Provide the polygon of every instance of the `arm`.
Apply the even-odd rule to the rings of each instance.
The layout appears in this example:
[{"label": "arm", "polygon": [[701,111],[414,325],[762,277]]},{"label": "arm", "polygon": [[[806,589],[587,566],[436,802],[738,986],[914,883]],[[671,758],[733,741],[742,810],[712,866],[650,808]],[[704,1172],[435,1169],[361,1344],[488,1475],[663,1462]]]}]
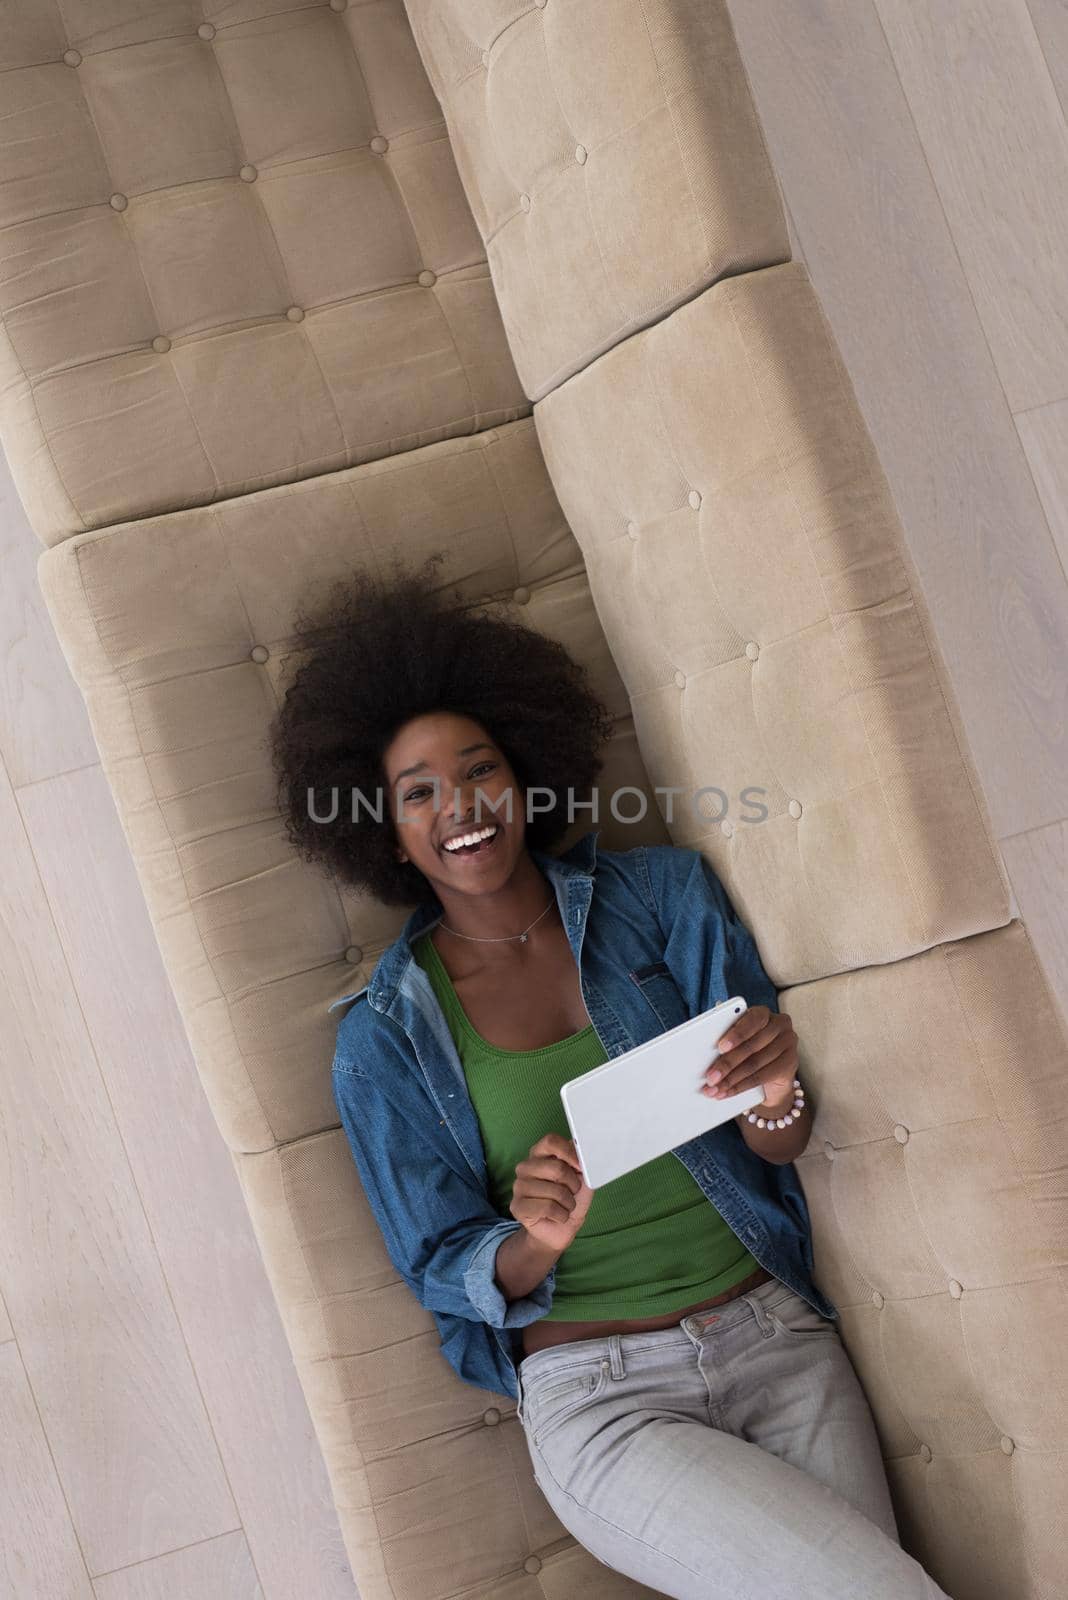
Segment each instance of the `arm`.
[{"label": "arm", "polygon": [[[812,1115],[806,1089],[806,1102],[801,1112],[788,1127],[780,1129],[761,1129],[747,1121],[747,1113],[742,1113],[736,1118],[745,1141],[758,1155],[775,1164],[788,1164],[804,1151],[809,1141],[812,1127]],[[793,1108],[793,1091],[787,1095],[765,1102],[752,1108],[759,1117],[780,1117]]]},{"label": "arm", "polygon": [[539,1278],[534,1278],[534,1256],[523,1259],[515,1245],[502,1258],[505,1280],[518,1297],[507,1300],[496,1278],[498,1249],[518,1233],[527,1232],[518,1220],[499,1216],[469,1171],[448,1130],[443,1128],[429,1102],[425,1119],[413,1126],[410,1109],[399,1105],[382,1085],[388,1075],[373,1078],[335,1061],[332,1078],[335,1101],[365,1193],[392,1262],[424,1308],[503,1328],[525,1326],[550,1310],[555,1280],[555,1263],[546,1261]]},{"label": "arm", "polygon": [[563,1252],[552,1250],[540,1243],[522,1226],[519,1232],[506,1238],[496,1253],[496,1282],[506,1300],[510,1302],[531,1294],[555,1265]]},{"label": "arm", "polygon": [[[665,959],[685,992],[691,1015],[697,1015],[732,995],[742,995],[750,1008],[766,1007],[774,1020],[780,1016],[777,989],[765,970],[755,943],[706,857],[695,849],[661,845],[648,850],[650,876],[661,924],[668,941]],[[811,1133],[812,1115],[806,1086],[806,1107],[789,1128],[768,1130],[749,1123],[744,1112],[735,1118],[746,1144],[765,1159],[776,1164],[788,1164],[804,1151]],[[759,1115],[777,1116],[792,1108],[793,1090],[787,1095],[778,1092],[755,1109]],[[717,992],[716,975],[722,966],[726,995]],[[728,1041],[739,1031],[736,1025],[725,1037]],[[735,1060],[745,1063],[741,1050]]]}]

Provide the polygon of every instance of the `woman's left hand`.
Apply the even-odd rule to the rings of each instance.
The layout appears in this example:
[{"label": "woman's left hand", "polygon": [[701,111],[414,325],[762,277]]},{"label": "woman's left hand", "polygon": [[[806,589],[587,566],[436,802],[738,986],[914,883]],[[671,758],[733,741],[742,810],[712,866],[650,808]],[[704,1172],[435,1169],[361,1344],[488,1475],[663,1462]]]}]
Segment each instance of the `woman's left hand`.
[{"label": "woman's left hand", "polygon": [[719,1056],[706,1075],[708,1083],[701,1091],[714,1098],[722,1098],[759,1086],[764,1092],[763,1107],[777,1107],[793,1097],[793,1083],[798,1071],[798,1040],[789,1016],[762,1005],[749,1008],[728,1029],[719,1044]]}]

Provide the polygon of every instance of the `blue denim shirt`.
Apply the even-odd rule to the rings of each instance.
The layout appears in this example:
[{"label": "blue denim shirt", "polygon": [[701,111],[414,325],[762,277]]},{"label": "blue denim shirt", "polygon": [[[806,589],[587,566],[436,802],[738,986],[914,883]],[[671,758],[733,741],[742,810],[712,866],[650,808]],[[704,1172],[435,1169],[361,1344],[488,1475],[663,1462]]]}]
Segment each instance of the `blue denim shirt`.
[{"label": "blue denim shirt", "polygon": [[[523,1224],[496,1211],[488,1196],[486,1164],[479,1126],[455,1044],[430,982],[411,951],[412,942],[445,914],[437,898],[413,911],[398,938],[381,955],[368,985],[331,1003],[354,1002],[339,1023],[332,1075],[333,1092],[364,1190],[393,1264],[421,1304],[435,1316],[443,1354],[463,1381],[518,1400],[516,1369],[523,1356],[521,1329],[550,1310],[556,1266],[530,1294],[507,1303],[495,1281],[496,1251]],[[553,888],[579,971],[587,1012],[608,1057],[614,1057],[734,995],[778,1011],[777,994],[752,940],[701,852],[668,844],[598,852],[596,828],[559,858],[531,848],[530,854]],[[808,1210],[795,1165],[769,1162],[748,1147],[734,1118],[672,1150],[759,1263],[830,1319],[838,1310],[815,1286]]]}]

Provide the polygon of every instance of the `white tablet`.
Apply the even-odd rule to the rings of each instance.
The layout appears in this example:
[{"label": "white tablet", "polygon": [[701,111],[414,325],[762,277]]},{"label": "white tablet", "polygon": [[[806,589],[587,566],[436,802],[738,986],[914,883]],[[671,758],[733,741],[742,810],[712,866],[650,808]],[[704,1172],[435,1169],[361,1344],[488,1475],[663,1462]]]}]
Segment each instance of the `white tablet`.
[{"label": "white tablet", "polygon": [[701,1092],[708,1069],[719,1054],[717,1044],[732,1022],[748,1008],[742,997],[734,997],[563,1084],[560,1095],[587,1184],[595,1189],[762,1102],[765,1093],[759,1085],[719,1100]]}]

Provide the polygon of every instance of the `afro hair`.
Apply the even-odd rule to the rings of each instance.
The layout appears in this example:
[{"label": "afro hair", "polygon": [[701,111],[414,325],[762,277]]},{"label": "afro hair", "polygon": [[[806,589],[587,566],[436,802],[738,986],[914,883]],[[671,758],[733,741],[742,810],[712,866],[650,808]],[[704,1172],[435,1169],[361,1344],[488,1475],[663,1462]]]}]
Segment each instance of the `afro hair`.
[{"label": "afro hair", "polygon": [[[397,828],[387,801],[381,806],[381,821],[367,807],[389,794],[383,757],[397,731],[414,716],[447,710],[476,720],[507,758],[523,792],[534,785],[550,790],[548,808],[525,820],[526,846],[549,851],[571,826],[566,795],[586,796],[603,767],[598,748],[611,737],[614,725],[607,707],[592,693],[584,670],[560,643],[505,616],[495,617],[441,593],[432,569],[446,556],[440,549],[427,558],[421,571],[406,571],[396,557],[393,579],[380,582],[366,572],[338,581],[319,605],[298,612],[291,648],[302,658],[271,728],[270,750],[287,837],[300,856],[386,904],[414,906],[435,898],[429,882],[416,866],[396,859]],[[354,814],[349,798],[358,791],[367,799]]]}]

